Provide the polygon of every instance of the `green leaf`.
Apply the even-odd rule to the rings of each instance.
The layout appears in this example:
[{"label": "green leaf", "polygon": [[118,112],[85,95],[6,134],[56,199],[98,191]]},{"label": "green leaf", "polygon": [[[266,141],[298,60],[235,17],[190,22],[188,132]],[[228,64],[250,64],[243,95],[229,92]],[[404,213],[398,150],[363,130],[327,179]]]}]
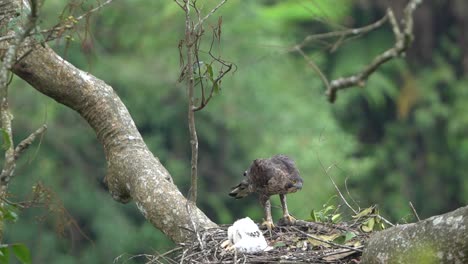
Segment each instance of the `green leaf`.
[{"label": "green leaf", "polygon": [[329,242],[334,241],[341,235],[337,233],[336,234],[326,235],[318,235],[317,238],[321,240],[316,240],[316,239],[312,237],[308,237],[308,239],[309,243],[313,246],[319,246],[330,247],[330,244],[322,241],[327,241]]},{"label": "green leaf", "polygon": [[339,236],[333,240],[334,243],[342,245],[345,243],[345,236],[343,235],[341,235]]},{"label": "green leaf", "polygon": [[3,244],[1,245],[0,246],[0,264],[5,264],[9,263],[9,248],[7,244]]},{"label": "green leaf", "polygon": [[373,218],[369,218],[368,220],[361,225],[361,230],[364,232],[368,232],[366,233],[373,231],[375,222],[375,219]]},{"label": "green leaf", "polygon": [[381,231],[385,229],[385,224],[383,222],[379,222],[379,224],[378,222],[375,229]]},{"label": "green leaf", "polygon": [[9,204],[6,204],[2,207],[0,207],[0,211],[2,214],[3,221],[4,220],[8,220],[12,222],[16,222],[18,219],[18,215],[16,211],[18,209],[14,206]]},{"label": "green leaf", "polygon": [[332,215],[331,220],[333,223],[337,223],[342,219],[341,214],[337,213],[339,214],[336,214]]},{"label": "green leaf", "polygon": [[352,232],[349,231],[335,238],[333,241],[334,242],[342,245],[346,243],[355,237],[356,237],[356,234]]},{"label": "green leaf", "polygon": [[317,214],[314,209],[312,209],[310,214],[311,220],[311,221],[316,222],[318,222],[318,219]]},{"label": "green leaf", "polygon": [[373,206],[368,208],[367,208],[363,210],[354,216],[351,217],[353,218],[361,218],[370,214],[371,214],[374,208]]},{"label": "green leaf", "polygon": [[0,130],[2,134],[3,140],[3,144],[2,146],[4,150],[6,150],[10,148],[11,144],[11,139],[9,135],[6,130],[2,128],[1,130],[0,128]]},{"label": "green leaf", "polygon": [[207,65],[206,66],[206,72],[208,73],[209,77],[210,80],[213,81],[213,70],[211,64]]},{"label": "green leaf", "polygon": [[330,205],[326,207],[325,207],[323,211],[324,216],[325,215],[331,211],[335,210],[335,206],[331,205]]},{"label": "green leaf", "polygon": [[14,244],[13,246],[12,244],[12,249],[17,258],[20,262],[24,264],[28,264],[32,263],[31,261],[31,257],[29,249],[23,244]]},{"label": "green leaf", "polygon": [[213,82],[213,87],[215,95],[216,94],[218,94],[220,90],[219,87],[218,82]]},{"label": "green leaf", "polygon": [[352,232],[348,231],[345,235],[345,242],[347,242],[357,236],[356,235],[354,232]]}]

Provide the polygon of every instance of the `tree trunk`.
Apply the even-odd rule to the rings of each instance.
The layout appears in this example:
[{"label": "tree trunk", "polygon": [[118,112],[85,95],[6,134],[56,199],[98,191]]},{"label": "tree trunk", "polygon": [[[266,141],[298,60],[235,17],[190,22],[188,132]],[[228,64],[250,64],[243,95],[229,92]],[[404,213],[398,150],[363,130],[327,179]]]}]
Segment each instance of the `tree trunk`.
[{"label": "tree trunk", "polygon": [[[105,179],[112,197],[120,202],[126,203],[133,199],[141,212],[153,225],[162,231],[171,239],[176,242],[184,241],[188,236],[193,235],[193,231],[217,226],[206,215],[184,197],[172,182],[170,174],[153,154],[149,151],[125,106],[112,88],[101,80],[88,73],[81,71],[60,57],[50,48],[37,45],[32,48],[26,46],[19,52],[19,56],[26,54],[13,68],[14,73],[26,81],[42,93],[75,110],[87,121],[97,134],[99,142],[103,145],[107,161],[108,171]],[[25,8],[24,3],[18,0],[0,0],[2,11],[0,15],[1,25],[3,29],[8,22],[21,8]]]},{"label": "tree trunk", "polygon": [[468,206],[466,206],[443,215],[435,216],[419,222],[415,223],[396,226],[380,232],[375,233],[370,239],[363,255],[361,263],[365,264],[382,263],[400,263],[404,264],[423,263],[448,263],[459,264],[468,263]]}]

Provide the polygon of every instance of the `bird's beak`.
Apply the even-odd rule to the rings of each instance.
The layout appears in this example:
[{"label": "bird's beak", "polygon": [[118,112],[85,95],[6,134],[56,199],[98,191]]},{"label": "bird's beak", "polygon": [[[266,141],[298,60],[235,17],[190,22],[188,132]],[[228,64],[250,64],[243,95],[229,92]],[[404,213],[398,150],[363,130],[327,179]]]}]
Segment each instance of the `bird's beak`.
[{"label": "bird's beak", "polygon": [[301,190],[303,185],[302,182],[299,182],[294,185],[294,186],[297,190]]},{"label": "bird's beak", "polygon": [[302,182],[298,182],[292,185],[292,186],[288,188],[288,192],[296,192],[302,189]]}]

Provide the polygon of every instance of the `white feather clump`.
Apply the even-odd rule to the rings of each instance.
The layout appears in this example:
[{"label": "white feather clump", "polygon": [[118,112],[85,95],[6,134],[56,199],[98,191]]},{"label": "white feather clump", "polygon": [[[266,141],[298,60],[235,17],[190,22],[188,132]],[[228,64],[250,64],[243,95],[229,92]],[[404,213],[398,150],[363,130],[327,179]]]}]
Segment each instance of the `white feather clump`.
[{"label": "white feather clump", "polygon": [[268,245],[262,233],[259,229],[257,225],[248,217],[241,219],[237,220],[232,226],[228,228],[228,239],[234,246],[237,250],[243,253],[253,253],[261,251],[268,250]]}]

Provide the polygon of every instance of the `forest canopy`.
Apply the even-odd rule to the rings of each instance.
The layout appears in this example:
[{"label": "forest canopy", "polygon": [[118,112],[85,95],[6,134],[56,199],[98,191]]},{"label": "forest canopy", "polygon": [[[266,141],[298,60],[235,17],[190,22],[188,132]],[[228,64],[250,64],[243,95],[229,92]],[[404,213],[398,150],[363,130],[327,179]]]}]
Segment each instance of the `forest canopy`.
[{"label": "forest canopy", "polygon": [[[468,200],[468,183],[465,178],[468,143],[465,136],[468,125],[466,100],[468,45],[463,33],[468,24],[464,15],[468,8],[462,1],[427,1],[415,15],[415,40],[405,58],[393,60],[371,76],[364,88],[353,88],[341,93],[333,105],[326,100],[324,83],[303,57],[291,48],[309,35],[368,25],[384,16],[386,1],[274,1],[229,1],[206,21],[206,28],[215,27],[222,16],[222,36],[216,50],[237,69],[223,79],[221,88],[207,107],[197,113],[197,129],[199,141],[199,181],[198,206],[216,223],[227,224],[246,216],[261,222],[262,212],[255,197],[241,202],[230,199],[226,193],[242,178],[242,174],[253,159],[281,153],[294,158],[304,181],[303,190],[289,197],[289,211],[298,219],[309,219],[312,210],[319,211],[330,205],[343,206],[330,179],[334,180],[354,206],[364,208],[378,204],[381,214],[396,223],[414,222],[414,215],[407,203],[411,201],[421,218],[449,211],[466,204]],[[16,177],[10,184],[10,201],[35,201],[34,206],[20,211],[18,221],[6,227],[4,241],[25,243],[33,254],[33,263],[106,263],[123,254],[132,255],[166,250],[173,244],[142,217],[134,204],[125,205],[114,202],[103,183],[106,167],[103,149],[89,125],[75,112],[32,89],[18,77],[14,77],[10,86],[10,103],[16,142],[45,123],[48,127],[47,133],[17,162]],[[186,89],[178,81],[180,70],[178,43],[184,36],[184,14],[173,1],[113,1],[48,45],[75,66],[96,76],[112,86],[129,110],[148,147],[167,169],[184,195],[188,195],[190,184],[190,148],[186,112]],[[330,79],[350,74],[365,65],[394,41],[391,27],[385,26],[371,33],[346,40],[334,49],[338,40],[313,42],[302,49]],[[46,0],[40,9],[40,27],[45,29],[68,17],[77,17],[96,5],[95,1],[73,2]],[[281,213],[278,200],[274,198],[272,213],[276,219]],[[208,38],[201,50],[205,52],[210,42]],[[217,1],[209,0],[206,5],[215,5]]]}]

